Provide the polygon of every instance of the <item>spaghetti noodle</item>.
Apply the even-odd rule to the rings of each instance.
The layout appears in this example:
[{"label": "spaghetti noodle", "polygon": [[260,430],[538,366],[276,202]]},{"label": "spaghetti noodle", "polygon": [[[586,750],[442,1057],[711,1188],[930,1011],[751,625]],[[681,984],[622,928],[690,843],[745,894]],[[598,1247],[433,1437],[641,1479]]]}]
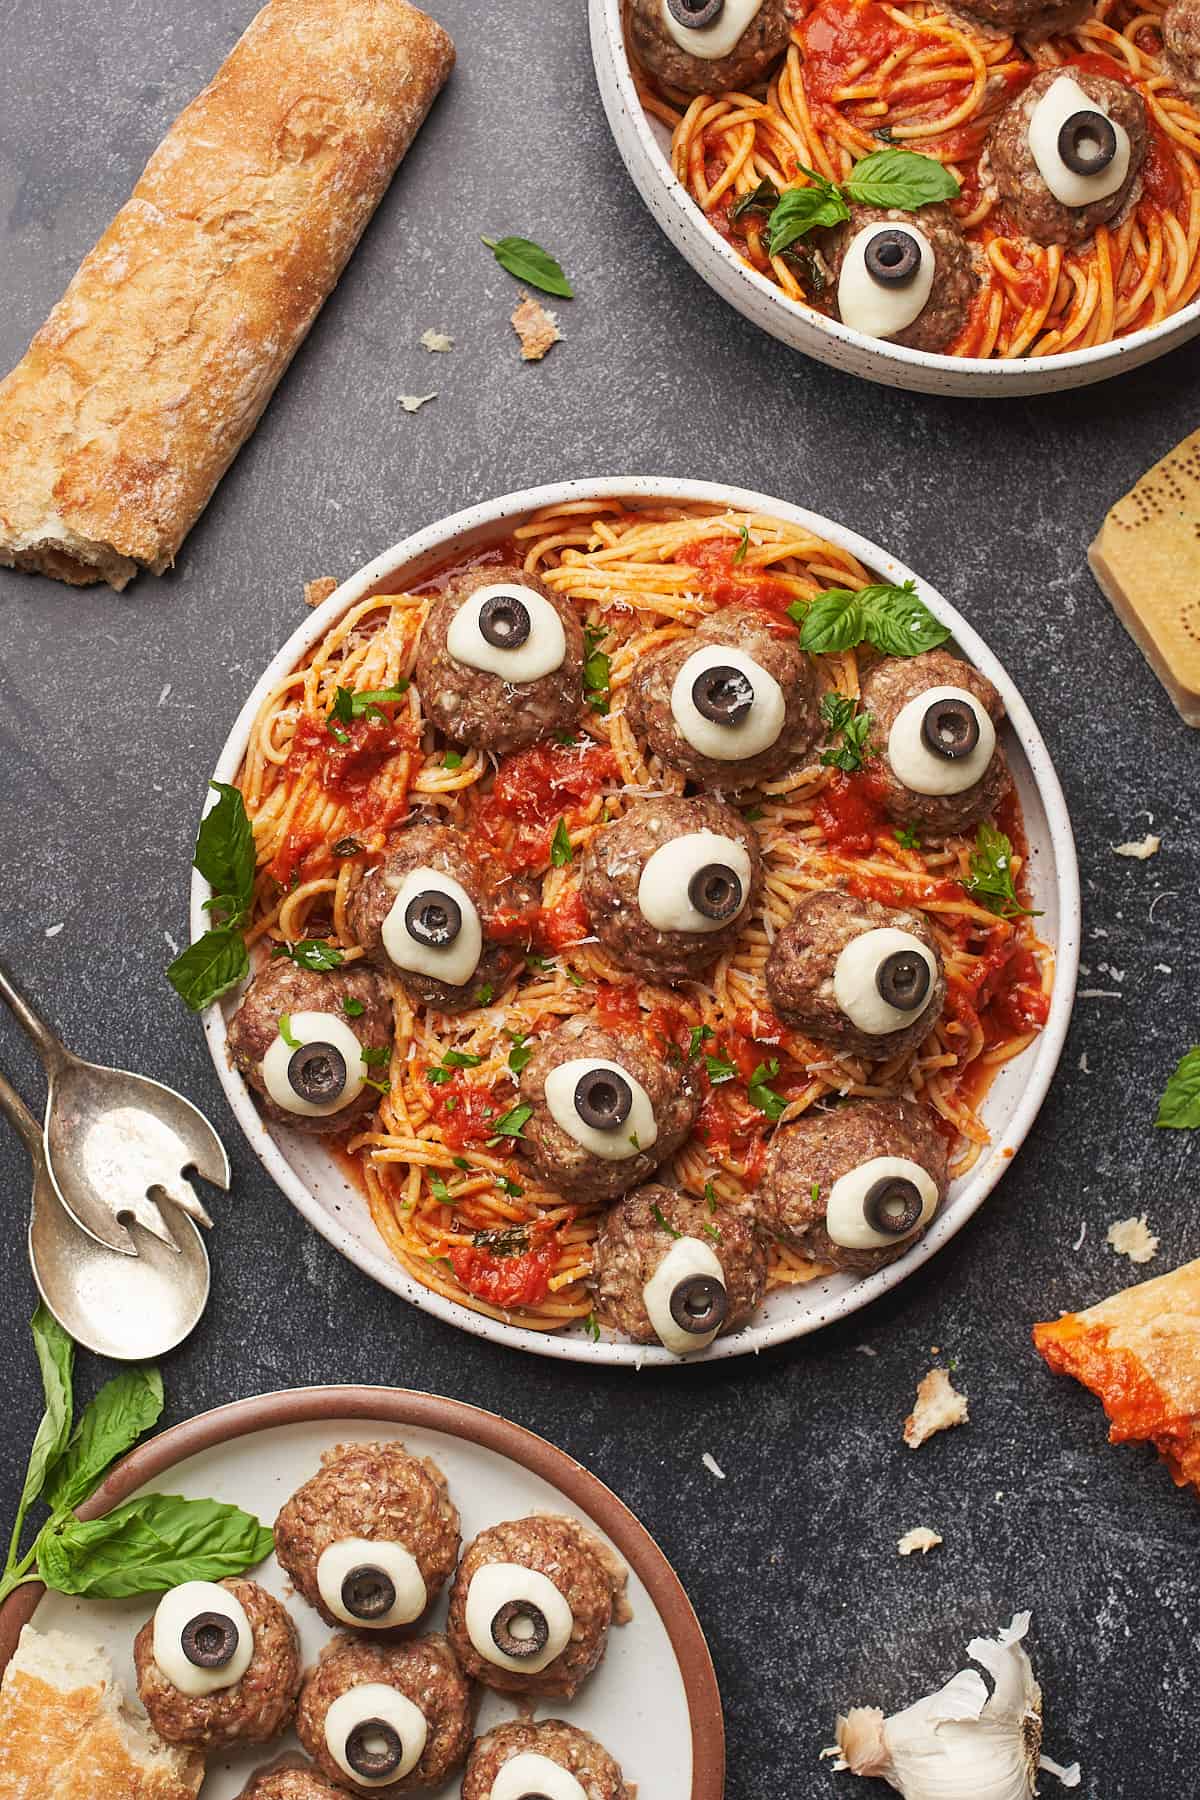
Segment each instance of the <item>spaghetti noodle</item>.
[{"label": "spaghetti noodle", "polygon": [[[860,158],[889,144],[937,158],[958,177],[962,194],[951,206],[976,253],[980,284],[967,324],[946,353],[974,357],[1043,357],[1105,343],[1158,322],[1190,303],[1200,290],[1200,112],[1177,92],[1162,60],[1162,7],[1157,0],[1102,0],[1076,29],[1037,44],[977,28],[927,0],[801,0],[787,57],[765,93],[722,93],[696,98],[656,88],[635,66],[642,103],[671,130],[673,169],[712,225],[748,262],[793,300],[830,312],[811,254],[769,256],[762,213],[733,214],[738,201],[765,180],[781,190],[803,184],[800,164],[831,180],[843,180]],[[1053,67],[1081,69],[1126,83],[1145,103],[1149,141],[1137,205],[1080,247],[1037,244],[1016,230],[982,177],[981,158],[990,127],[1036,72]]]},{"label": "spaghetti noodle", "polygon": [[[348,1142],[377,1226],[396,1259],[425,1286],[485,1313],[551,1331],[591,1313],[587,1279],[601,1210],[573,1207],[532,1179],[496,1123],[513,1104],[524,1042],[579,1011],[685,1053],[699,1042],[736,1072],[715,1085],[701,1072],[706,1100],[695,1133],[661,1178],[732,1201],[755,1188],[772,1126],[752,1102],[750,1077],[763,1060],[778,1061],[773,1088],[787,1100],[786,1120],[830,1095],[916,1094],[936,1109],[952,1148],[953,1173],[968,1170],[988,1140],[977,1110],[993,1074],[1032,1041],[1046,1017],[1053,958],[1025,918],[998,919],[963,889],[972,844],[964,839],[907,849],[888,825],[865,775],[846,776],[817,763],[740,799],[760,835],[767,873],[762,899],[709,979],[668,989],[633,980],[596,943],[578,893],[579,856],[593,835],[638,797],[683,791],[683,777],[645,757],[623,717],[624,693],[637,660],[733,600],[755,604],[791,633],[786,606],[832,586],[862,587],[872,577],[853,557],[797,526],[767,516],[696,506],[578,502],[533,516],[504,547],[469,564],[516,560],[580,608],[611,682],[590,668],[594,702],[577,737],[496,759],[447,746],[424,722],[417,690],[330,735],[326,724],[339,686],[359,691],[405,687],[430,597],[461,562],[418,592],[360,599],[267,698],[254,725],[239,782],[255,834],[259,867],[249,941],[336,938],[349,961],[361,955],[347,926],[347,903],[364,871],[383,855],[391,831],[415,812],[462,828],[476,855],[541,878],[542,894],[526,968],[513,985],[453,1017],[413,1009],[398,989],[390,1084],[369,1127]],[[923,911],[944,955],[950,998],[942,1020],[914,1057],[872,1069],[784,1029],[768,1008],[762,972],[771,941],[803,893],[833,886]],[[817,659],[821,686],[858,694],[861,657],[852,651]],[[820,1271],[780,1244],[772,1248],[772,1283],[804,1282]],[[1019,851],[1023,841],[1015,800],[1002,823]]]}]

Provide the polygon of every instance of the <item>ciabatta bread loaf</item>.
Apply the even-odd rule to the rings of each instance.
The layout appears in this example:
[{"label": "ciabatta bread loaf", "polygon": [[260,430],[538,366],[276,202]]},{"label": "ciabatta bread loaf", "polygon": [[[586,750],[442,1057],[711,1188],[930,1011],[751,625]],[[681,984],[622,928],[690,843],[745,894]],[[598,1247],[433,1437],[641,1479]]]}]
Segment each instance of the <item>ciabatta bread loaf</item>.
[{"label": "ciabatta bread loaf", "polygon": [[259,416],[338,278],[454,62],[453,43],[439,25],[404,0],[269,0],[206,90],[182,114],[152,157],[132,196],[84,262],[21,362],[0,384],[0,563],[82,585],[102,579],[122,589],[140,567],[166,570]]}]

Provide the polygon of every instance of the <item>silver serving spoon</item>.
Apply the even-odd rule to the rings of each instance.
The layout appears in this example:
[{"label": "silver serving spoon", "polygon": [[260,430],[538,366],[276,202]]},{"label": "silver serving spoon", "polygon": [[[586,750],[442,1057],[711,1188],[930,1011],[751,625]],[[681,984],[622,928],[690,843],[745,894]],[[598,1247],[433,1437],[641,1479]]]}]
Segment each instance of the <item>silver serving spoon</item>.
[{"label": "silver serving spoon", "polygon": [[132,1257],[140,1252],[123,1221],[127,1216],[174,1250],[182,1249],[154,1196],[162,1195],[183,1213],[207,1227],[213,1222],[185,1176],[190,1169],[221,1190],[230,1188],[230,1166],[222,1143],[203,1115],[180,1094],[150,1078],[85,1062],[69,1051],[26,1001],[0,965],[0,994],[37,1047],[49,1081],[44,1136],[48,1174],[58,1196],[75,1222],[107,1249]]},{"label": "silver serving spoon", "polygon": [[50,1312],[76,1341],[94,1353],[118,1360],[152,1360],[173,1348],[189,1334],[205,1310],[210,1284],[210,1266],[203,1238],[193,1220],[175,1211],[172,1222],[180,1248],[176,1251],[154,1236],[144,1238],[133,1257],[106,1249],[76,1225],[56,1193],[46,1164],[41,1127],[7,1080],[0,1074],[0,1107],[24,1142],[33,1164],[34,1180],[28,1236],[30,1262],[37,1288]]}]

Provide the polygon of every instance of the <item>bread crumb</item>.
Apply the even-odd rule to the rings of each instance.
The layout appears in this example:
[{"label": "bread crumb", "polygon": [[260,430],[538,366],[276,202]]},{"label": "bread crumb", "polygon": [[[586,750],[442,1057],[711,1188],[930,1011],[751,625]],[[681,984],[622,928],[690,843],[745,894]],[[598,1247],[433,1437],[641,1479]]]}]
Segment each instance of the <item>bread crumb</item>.
[{"label": "bread crumb", "polygon": [[906,1557],[918,1552],[924,1555],[934,1548],[942,1545],[944,1540],[938,1533],[926,1527],[917,1527],[912,1529],[899,1539],[897,1546],[899,1555]]},{"label": "bread crumb", "polygon": [[1158,853],[1162,841],[1160,836],[1149,833],[1140,840],[1127,841],[1111,847],[1118,856],[1140,860],[1146,860]]},{"label": "bread crumb", "polygon": [[1134,1264],[1144,1264],[1152,1260],[1159,1248],[1159,1238],[1150,1232],[1146,1214],[1114,1222],[1108,1229],[1107,1242],[1115,1253],[1126,1256]]},{"label": "bread crumb", "polygon": [[702,1462],[706,1469],[719,1480],[725,1480],[725,1472],[718,1464],[710,1452],[705,1451],[702,1456]]},{"label": "bread crumb", "polygon": [[454,339],[445,333],[434,329],[427,329],[421,335],[420,342],[425,349],[432,353],[448,353],[454,348]]},{"label": "bread crumb", "polygon": [[520,340],[522,360],[540,362],[555,343],[562,340],[562,334],[558,328],[557,315],[548,311],[535,299],[523,291],[519,303],[510,321]]},{"label": "bread crumb", "polygon": [[436,391],[424,395],[404,394],[399,395],[400,405],[406,413],[412,414],[416,413],[424,406],[437,397]]},{"label": "bread crumb", "polygon": [[905,1422],[903,1431],[904,1441],[914,1451],[937,1433],[970,1422],[967,1397],[955,1390],[946,1369],[938,1367],[928,1371],[919,1384],[914,1409]]},{"label": "bread crumb", "polygon": [[306,582],[304,590],[305,604],[312,609],[324,603],[340,584],[336,578],[326,577]]}]

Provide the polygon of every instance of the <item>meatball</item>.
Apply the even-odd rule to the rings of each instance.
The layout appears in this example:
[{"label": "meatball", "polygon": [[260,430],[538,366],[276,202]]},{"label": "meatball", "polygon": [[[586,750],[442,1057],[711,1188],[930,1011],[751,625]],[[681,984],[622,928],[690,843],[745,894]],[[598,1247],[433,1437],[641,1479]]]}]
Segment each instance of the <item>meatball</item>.
[{"label": "meatball", "polygon": [[328,1643],[303,1683],[296,1718],[296,1731],[306,1752],[339,1789],[363,1796],[439,1787],[464,1762],[472,1736],[473,1702],[471,1687],[448,1640],[438,1633],[395,1642],[369,1641],[341,1634]]},{"label": "meatball", "polygon": [[487,1528],[466,1547],[451,1590],[446,1632],[467,1674],[491,1688],[510,1693],[570,1698],[603,1658],[614,1613],[622,1622],[626,1571],[611,1551],[576,1521],[564,1516],[536,1514]]},{"label": "meatball", "polygon": [[[631,1791],[626,1785],[617,1762],[591,1734],[562,1720],[550,1719],[539,1722],[517,1720],[500,1725],[474,1743],[467,1766],[461,1800],[489,1800],[501,1769],[518,1758],[539,1758],[574,1775],[589,1800],[631,1800]],[[522,1766],[521,1775],[527,1774],[536,1787],[537,1763]]]},{"label": "meatball", "polygon": [[[794,634],[779,634],[761,609],[733,604],[709,616],[695,630],[637,661],[629,686],[625,714],[632,731],[665,763],[705,789],[735,792],[805,765],[810,760],[820,729],[814,673]],[[675,684],[686,663],[702,652],[708,652],[707,673],[702,665],[680,695],[690,736],[685,734],[673,705]],[[752,661],[768,679],[749,680],[746,673],[711,653],[724,648]],[[731,747],[731,756],[714,756],[698,746],[697,738],[708,744],[723,738]],[[739,741],[750,751],[741,755]],[[767,738],[762,748],[749,748]]]},{"label": "meatball", "polygon": [[932,1111],[907,1099],[860,1099],[806,1113],[775,1134],[757,1199],[761,1224],[813,1260],[840,1270],[868,1274],[904,1255],[944,1199],[947,1191],[948,1150]]},{"label": "meatball", "polygon": [[[717,58],[694,53],[678,42],[665,15],[668,0],[628,0],[627,17],[630,42],[637,59],[661,85],[694,95],[749,88],[764,82],[790,45],[791,17],[788,0],[762,0],[758,12],[729,52]],[[720,3],[714,16],[703,0],[676,0],[674,25],[684,42],[694,33],[698,42],[703,42],[707,27],[719,24],[724,5]],[[690,12],[699,16],[695,27],[681,22]]]},{"label": "meatball", "polygon": [[[931,291],[916,319],[898,330],[885,333],[889,341],[924,352],[943,353],[964,330],[979,284],[973,254],[948,206],[933,203],[914,213],[895,208],[852,206],[850,219],[829,234],[827,256],[831,269],[833,290],[836,295],[847,253],[861,232],[876,224],[916,228],[928,241],[933,252],[935,267]],[[854,318],[843,321],[854,327]],[[844,317],[839,307],[837,317]]]},{"label": "meatball", "polygon": [[[618,1033],[583,1015],[566,1020],[539,1042],[519,1078],[520,1101],[533,1108],[518,1143],[546,1183],[569,1199],[584,1203],[606,1203],[643,1181],[682,1145],[697,1118],[702,1099],[693,1069],[684,1060],[652,1052],[637,1029]],[[617,1069],[568,1069],[562,1078],[556,1074],[568,1064],[617,1064]]]},{"label": "meatball", "polygon": [[[415,675],[425,714],[438,729],[457,742],[500,754],[525,748],[558,731],[569,731],[575,726],[583,707],[584,634],[581,622],[571,602],[513,564],[478,568],[451,580],[431,608],[421,633]],[[534,654],[547,638],[542,664],[559,655],[557,665],[531,679],[517,679],[454,657],[449,640],[456,616],[476,595],[491,589],[499,590],[463,620],[459,629],[473,653],[500,663]],[[562,626],[559,634],[551,612]]]},{"label": "meatball", "polygon": [[286,1756],[268,1767],[257,1771],[243,1790],[239,1800],[344,1800],[345,1790],[336,1786],[315,1768],[297,1756]]},{"label": "meatball", "polygon": [[1094,0],[955,0],[954,10],[967,19],[998,31],[1034,40],[1071,30],[1092,11]]},{"label": "meatball", "polygon": [[[264,1744],[279,1736],[291,1722],[301,1679],[300,1647],[295,1626],[281,1604],[254,1581],[236,1577],[217,1584],[188,1583],[164,1595],[156,1612],[139,1630],[133,1647],[139,1697],[156,1731],[169,1743],[214,1751],[242,1744]],[[237,1603],[249,1633],[251,1654],[242,1674],[229,1683],[198,1694],[185,1693],[160,1665],[158,1655],[178,1657],[184,1667],[209,1674],[203,1631],[216,1631],[237,1632],[232,1651],[219,1647],[231,1669],[238,1667],[246,1651],[239,1621],[231,1614],[222,1614],[219,1590],[225,1590]],[[212,1665],[211,1682],[221,1680],[220,1664]]]},{"label": "meatball", "polygon": [[[946,991],[942,958],[934,937],[920,912],[890,907],[836,891],[820,890],[802,899],[769,951],[765,973],[771,1005],[788,1026],[854,1057],[883,1062],[908,1053],[922,1043],[942,1014]],[[894,931],[916,940],[928,955],[890,936]],[[888,938],[865,940],[865,934],[888,931]],[[842,958],[852,944],[861,948]]]},{"label": "meatball", "polygon": [[[643,800],[593,837],[584,858],[581,876],[582,899],[601,943],[621,965],[652,981],[666,982],[694,978],[734,944],[761,887],[762,861],[756,834],[740,815],[711,796]],[[728,851],[712,838],[732,840],[743,854],[730,863]],[[666,846],[676,846],[674,859]]]},{"label": "meatball", "polygon": [[1194,98],[1200,94],[1200,0],[1172,0],[1163,15],[1162,26],[1165,66],[1176,86],[1185,97]]},{"label": "meatball", "polygon": [[[355,1063],[353,1038],[363,1050],[390,1050],[395,1032],[391,996],[375,971],[359,963],[321,973],[305,969],[283,958],[266,963],[251,981],[228,1030],[228,1045],[232,1062],[253,1090],[259,1110],[267,1120],[302,1132],[320,1134],[342,1133],[378,1105],[378,1091],[363,1082],[373,1071],[360,1057]],[[308,1030],[301,1026],[301,1015],[332,1015],[326,1040],[316,1020]],[[316,1046],[331,1043],[337,1057],[323,1058]],[[299,1059],[300,1048],[313,1048],[308,1059]],[[268,1077],[275,1092],[287,1096],[282,1104],[268,1087]],[[288,1021],[286,1038],[281,1030],[280,1020]],[[273,1052],[265,1071],[263,1062]]]},{"label": "meatball", "polygon": [[[978,767],[978,776],[956,791],[920,791],[901,780],[892,765],[892,730],[901,712],[924,693],[944,686],[964,690],[976,700],[994,729],[1004,718],[1004,707],[998,692],[985,676],[944,649],[934,649],[910,658],[884,658],[868,673],[862,684],[861,705],[874,719],[872,742],[880,754],[871,768],[888,815],[898,823],[917,827],[938,838],[971,830],[992,813],[1011,785],[1005,754],[998,740],[983,766],[978,765],[978,748],[967,757],[951,758],[962,762],[964,780]],[[925,750],[927,773],[922,779],[935,786],[945,774],[946,761]]]},{"label": "meatball", "polygon": [[[513,920],[529,914],[530,928],[541,897],[537,885],[524,876],[494,880],[488,870],[470,857],[465,835],[451,826],[418,825],[406,830],[382,864],[368,872],[350,899],[348,913],[351,930],[371,961],[392,972],[413,1001],[443,1012],[461,1011],[479,1003],[480,990],[498,995],[522,965],[529,940],[499,941],[488,936],[502,921],[509,930]],[[431,927],[418,916],[409,928],[401,920],[396,934],[423,967],[407,968],[392,961],[383,930],[407,877],[424,867],[449,876],[464,890],[478,916],[482,932],[481,952],[469,975],[454,982],[424,971],[440,952],[453,953],[460,931],[470,929],[470,920],[459,919],[447,929],[443,912]],[[408,910],[416,906],[420,896],[414,895]]]},{"label": "meatball", "polygon": [[[1114,222],[1138,197],[1148,138],[1145,104],[1140,94],[1117,80],[1072,66],[1043,69],[998,117],[987,139],[983,169],[1016,229],[1041,244],[1081,245],[1090,239],[1099,225]],[[1052,86],[1066,76],[1075,82],[1093,104],[1129,135],[1130,155],[1127,175],[1117,190],[1082,206],[1069,206],[1057,198],[1045,181],[1030,145],[1030,123],[1035,107]]]},{"label": "meatball", "polygon": [[604,1321],[639,1343],[664,1343],[679,1354],[708,1345],[715,1336],[734,1332],[747,1323],[763,1299],[767,1274],[766,1252],[756,1233],[753,1209],[704,1200],[654,1183],[627,1194],[609,1211],[595,1247],[597,1307]]},{"label": "meatball", "polygon": [[409,1455],[401,1442],[337,1445],[322,1456],[320,1470],[285,1503],[275,1523],[275,1554],[295,1587],[329,1625],[374,1631],[409,1624],[423,1613],[442,1588],[456,1565],[460,1540],[458,1514],[448,1495],[446,1480],[434,1461]]}]

